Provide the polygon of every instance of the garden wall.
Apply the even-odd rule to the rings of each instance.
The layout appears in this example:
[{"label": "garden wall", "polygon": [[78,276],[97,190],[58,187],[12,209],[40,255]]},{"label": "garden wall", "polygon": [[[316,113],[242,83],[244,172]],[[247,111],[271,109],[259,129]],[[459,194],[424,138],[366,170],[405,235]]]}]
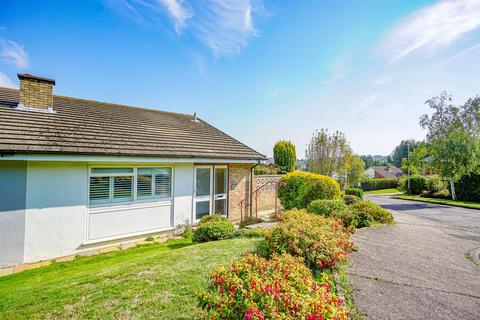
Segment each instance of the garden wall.
[{"label": "garden wall", "polygon": [[[258,193],[257,206],[258,204],[258,211],[275,210],[275,205],[276,189],[275,191],[276,182],[279,182],[282,176],[282,175],[255,175],[256,183],[257,188],[266,185],[266,186],[261,189]],[[280,207],[280,203],[278,200],[278,204]],[[252,200],[255,201],[255,199]]]}]

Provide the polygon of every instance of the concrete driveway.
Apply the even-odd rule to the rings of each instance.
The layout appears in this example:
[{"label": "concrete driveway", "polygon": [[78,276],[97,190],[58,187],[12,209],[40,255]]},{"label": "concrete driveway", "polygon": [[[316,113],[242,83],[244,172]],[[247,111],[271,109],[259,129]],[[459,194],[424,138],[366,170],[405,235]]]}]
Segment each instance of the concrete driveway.
[{"label": "concrete driveway", "polygon": [[365,313],[371,319],[480,319],[480,267],[466,256],[473,249],[480,247],[480,210],[465,209],[403,200],[392,199],[387,196],[371,196],[367,199],[393,211],[396,225],[359,229],[353,238],[360,249],[351,255],[350,278],[355,289],[354,296],[358,311]]}]

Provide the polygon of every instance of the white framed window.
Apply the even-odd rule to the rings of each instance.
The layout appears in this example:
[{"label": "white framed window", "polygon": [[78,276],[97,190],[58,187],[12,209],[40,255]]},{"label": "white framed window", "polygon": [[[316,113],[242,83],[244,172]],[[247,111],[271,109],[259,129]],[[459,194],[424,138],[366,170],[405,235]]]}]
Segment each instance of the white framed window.
[{"label": "white framed window", "polygon": [[90,169],[89,188],[89,197],[90,205],[107,205],[120,203],[139,202],[151,200],[167,200],[172,198],[172,167],[93,167]]}]

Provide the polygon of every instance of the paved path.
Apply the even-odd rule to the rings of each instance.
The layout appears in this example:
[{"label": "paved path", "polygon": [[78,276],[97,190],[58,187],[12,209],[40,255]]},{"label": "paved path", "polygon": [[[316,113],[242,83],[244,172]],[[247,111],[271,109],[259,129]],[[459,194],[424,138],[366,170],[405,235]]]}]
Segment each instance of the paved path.
[{"label": "paved path", "polygon": [[355,290],[354,297],[358,310],[367,314],[369,319],[480,319],[480,266],[467,259],[465,254],[471,250],[480,247],[480,210],[457,208],[425,203],[394,199],[384,196],[369,196],[370,200],[394,212],[396,225],[359,229],[353,238],[360,249],[351,255],[350,277]]}]

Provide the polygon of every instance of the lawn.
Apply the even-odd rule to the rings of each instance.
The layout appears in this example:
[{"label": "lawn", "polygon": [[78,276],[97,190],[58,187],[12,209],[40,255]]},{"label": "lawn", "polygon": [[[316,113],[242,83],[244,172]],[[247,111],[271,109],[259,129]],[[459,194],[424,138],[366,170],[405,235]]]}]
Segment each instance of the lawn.
[{"label": "lawn", "polygon": [[364,195],[373,195],[386,194],[397,193],[401,192],[401,191],[395,188],[390,188],[392,189],[386,189],[374,190],[366,191],[365,190]]},{"label": "lawn", "polygon": [[201,310],[197,307],[196,292],[207,285],[207,275],[216,265],[227,264],[244,252],[254,249],[259,240],[244,238],[198,244],[192,244],[191,240],[174,240],[137,247],[132,249],[89,257],[81,257],[71,262],[55,263],[49,266],[0,278],[0,319],[33,319],[44,318],[81,319],[85,318],[108,319],[191,319],[201,317]]},{"label": "lawn", "polygon": [[424,202],[440,204],[462,207],[474,209],[480,209],[480,203],[475,202],[461,201],[457,201],[442,199],[430,198],[426,198],[417,196],[405,195],[395,195],[397,196],[393,196],[393,198],[400,199],[417,201]]}]

